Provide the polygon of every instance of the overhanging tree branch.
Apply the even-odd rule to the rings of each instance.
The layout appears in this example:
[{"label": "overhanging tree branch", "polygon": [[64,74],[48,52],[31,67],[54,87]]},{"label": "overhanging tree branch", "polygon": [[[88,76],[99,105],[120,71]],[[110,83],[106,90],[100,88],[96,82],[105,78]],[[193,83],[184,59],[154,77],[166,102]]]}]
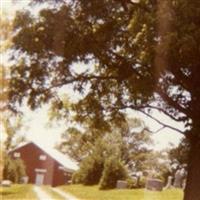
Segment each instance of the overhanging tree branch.
[{"label": "overhanging tree branch", "polygon": [[81,81],[79,82],[84,81],[89,81],[94,79],[101,80],[117,80],[117,77],[115,76],[78,76],[76,77],[72,77],[74,78],[64,80],[60,82],[52,84],[47,90],[49,91],[50,90],[54,88],[62,87],[62,86],[76,82]]},{"label": "overhanging tree branch", "polygon": [[182,134],[186,134],[184,133],[186,132],[182,131],[181,130],[169,125],[162,122],[158,119],[154,117],[150,114],[144,111],[143,109],[147,108],[145,107],[147,106],[123,106],[119,108],[119,106],[117,109],[121,110],[125,109],[130,108],[134,110],[138,111],[142,113],[148,117],[152,119],[156,122],[162,126],[161,128],[156,131],[157,132],[158,132],[163,129],[165,128],[169,128],[169,129],[173,130]]},{"label": "overhanging tree branch", "polygon": [[186,114],[186,109],[181,106],[170,97],[168,97],[170,96],[166,94],[168,93],[163,92],[162,88],[158,87],[157,87],[156,91],[159,96],[165,101],[167,102],[167,104],[183,113],[187,115],[189,114],[187,112]]},{"label": "overhanging tree branch", "polygon": [[162,129],[164,128],[168,128],[178,132],[182,134],[186,134],[184,132],[179,129],[176,128],[172,126],[166,124],[162,122],[148,113],[142,110],[137,110],[140,112],[141,112],[155,121],[159,124],[163,126]]},{"label": "overhanging tree branch", "polygon": [[178,119],[172,114],[170,114],[164,109],[156,106],[148,105],[147,104],[146,108],[149,108],[157,110],[163,113],[171,118],[175,121],[179,122],[183,121],[182,118],[182,117]]}]

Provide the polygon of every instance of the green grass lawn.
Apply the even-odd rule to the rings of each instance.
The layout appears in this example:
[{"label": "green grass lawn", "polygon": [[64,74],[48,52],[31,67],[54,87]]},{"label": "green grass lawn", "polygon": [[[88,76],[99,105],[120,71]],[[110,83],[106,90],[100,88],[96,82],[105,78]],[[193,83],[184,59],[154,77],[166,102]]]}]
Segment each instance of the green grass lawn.
[{"label": "green grass lawn", "polygon": [[42,189],[44,189],[44,191],[48,193],[52,198],[52,199],[57,200],[66,200],[56,192],[53,191],[50,186],[42,186]]},{"label": "green grass lawn", "polygon": [[0,187],[0,198],[4,200],[11,200],[9,199],[18,200],[33,200],[37,199],[36,195],[35,194],[32,190],[32,185],[23,185],[19,184],[21,185],[13,185],[10,187]]},{"label": "green grass lawn", "polygon": [[58,187],[61,189],[74,195],[82,200],[182,200],[183,198],[183,194],[182,190],[175,189],[167,190],[166,190],[162,192],[157,192],[147,191],[143,189],[139,189],[127,190],[129,189],[123,190],[116,190],[118,189],[112,190],[102,191],[98,189],[98,186],[90,186],[74,185],[70,185],[68,186],[64,186]]}]

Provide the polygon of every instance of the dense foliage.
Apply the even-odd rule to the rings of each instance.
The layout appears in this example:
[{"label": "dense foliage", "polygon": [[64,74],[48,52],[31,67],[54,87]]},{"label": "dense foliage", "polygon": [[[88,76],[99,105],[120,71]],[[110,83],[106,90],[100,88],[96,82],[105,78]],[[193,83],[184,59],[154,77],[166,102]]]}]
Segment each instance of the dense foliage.
[{"label": "dense foliage", "polygon": [[85,185],[92,185],[101,183],[100,184],[100,188],[103,189],[114,188],[118,179],[126,178],[125,174],[124,176],[125,171],[125,167],[120,160],[122,159],[122,153],[120,149],[120,144],[118,140],[115,144],[115,142],[116,141],[112,140],[105,142],[105,140],[99,139],[95,142],[95,144],[92,150],[91,148],[91,153],[88,153],[88,156],[83,159],[80,165],[80,169],[73,175],[73,182],[76,183],[81,183]]},{"label": "dense foliage", "polygon": [[3,175],[3,179],[12,181],[14,183],[20,183],[22,182],[22,178],[25,176],[26,176],[25,166],[22,160],[18,159],[14,160],[15,159],[10,158],[10,156],[6,156],[8,157],[5,157],[4,162]]},{"label": "dense foliage", "polygon": [[116,184],[118,180],[126,180],[128,178],[128,174],[126,169],[123,164],[122,161],[120,161],[118,157],[114,156],[110,156],[105,162],[104,166],[104,170],[100,181],[100,189],[111,189],[116,187]]},{"label": "dense foliage", "polygon": [[93,151],[88,156],[83,159],[80,165],[80,169],[73,175],[73,182],[76,183],[82,183],[86,185],[91,185],[98,184],[103,172],[105,159],[105,154],[104,156],[105,150],[106,150],[105,145],[102,141],[98,140],[93,148]]},{"label": "dense foliage", "polygon": [[[94,135],[96,133],[93,129],[87,130],[83,132],[73,128],[68,129],[64,134],[63,140],[58,148],[80,162],[80,170],[74,174],[73,179],[73,183],[82,183],[86,185],[90,185],[97,184],[101,181],[104,186],[100,187],[103,189],[108,188],[112,188],[116,183],[116,179],[120,170],[123,175],[124,168],[129,169],[129,174],[133,173],[142,172],[146,170],[156,168],[152,165],[150,160],[153,154],[150,149],[150,145],[152,144],[151,134],[150,134],[142,121],[138,119],[134,118],[128,120],[127,128],[122,133],[122,129],[118,130],[117,127],[112,127],[113,131],[108,133],[107,132]],[[115,165],[113,157],[120,162],[115,166],[120,168],[118,172],[116,169],[111,167],[109,172],[106,168],[107,165]],[[114,182],[106,182],[111,179]],[[109,177],[110,174],[115,177]],[[136,187],[140,187],[137,184]]]},{"label": "dense foliage", "polygon": [[184,165],[188,163],[189,156],[189,152],[190,146],[189,142],[185,137],[180,143],[178,147],[172,148],[169,152],[169,154],[171,161],[180,165]]},{"label": "dense foliage", "polygon": [[[102,151],[109,148],[107,151],[108,157],[111,152],[120,151],[121,156],[126,163],[131,165],[130,161],[131,162],[135,161],[134,168],[138,169],[142,167],[142,163],[145,159],[146,153],[150,152],[151,145],[153,144],[152,135],[148,129],[145,125],[143,121],[137,118],[126,118],[121,116],[121,120],[118,126],[114,123],[107,123],[111,128],[103,130],[102,129],[98,130],[97,128],[87,128],[88,122],[81,123],[87,126],[82,130],[77,129],[79,128],[73,127],[69,128],[63,133],[61,142],[56,147],[64,153],[69,154],[73,158],[79,162],[81,162],[85,156],[94,152],[99,142]],[[110,147],[107,147],[109,143]]]}]

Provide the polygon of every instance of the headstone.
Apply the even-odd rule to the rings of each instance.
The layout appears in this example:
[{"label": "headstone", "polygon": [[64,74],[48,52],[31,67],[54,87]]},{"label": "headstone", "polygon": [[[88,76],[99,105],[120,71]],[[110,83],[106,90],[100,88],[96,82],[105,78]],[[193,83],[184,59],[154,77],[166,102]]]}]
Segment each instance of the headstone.
[{"label": "headstone", "polygon": [[126,189],[128,184],[127,181],[118,180],[117,183],[116,188],[119,189]]},{"label": "headstone", "polygon": [[10,180],[2,180],[1,185],[1,186],[6,187],[10,187],[12,183]]},{"label": "headstone", "polygon": [[68,180],[67,183],[68,184],[72,184],[72,180]]},{"label": "headstone", "polygon": [[177,170],[175,174],[174,185],[175,188],[181,188],[182,182],[181,184],[182,178],[180,173],[180,169],[178,170]]},{"label": "headstone", "polygon": [[28,183],[29,177],[27,176],[25,176],[21,178],[21,183],[26,184]]},{"label": "headstone", "polygon": [[183,168],[178,170],[177,171],[175,174],[174,187],[177,188],[182,188],[183,186],[183,182],[185,178],[186,174],[185,169]]},{"label": "headstone", "polygon": [[170,189],[172,187],[172,183],[173,177],[171,176],[169,176],[167,182],[166,187],[165,185],[165,189]]},{"label": "headstone", "polygon": [[146,184],[146,189],[153,191],[162,191],[164,186],[164,184],[162,180],[158,179],[147,179]]},{"label": "headstone", "polygon": [[138,178],[139,177],[134,176],[136,177],[131,177],[131,179],[135,182],[137,182]]},{"label": "headstone", "polygon": [[133,174],[130,176],[133,182],[134,182],[136,187],[139,187],[140,178],[141,177],[136,174]]},{"label": "headstone", "polygon": [[183,181],[182,188],[184,191],[186,187],[186,183],[187,179],[185,178]]}]

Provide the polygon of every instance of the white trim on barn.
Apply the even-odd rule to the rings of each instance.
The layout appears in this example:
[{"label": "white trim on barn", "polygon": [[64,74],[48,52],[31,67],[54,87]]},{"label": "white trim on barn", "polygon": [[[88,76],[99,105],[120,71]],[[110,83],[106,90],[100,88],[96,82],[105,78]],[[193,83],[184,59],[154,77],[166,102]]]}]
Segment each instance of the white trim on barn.
[{"label": "white trim on barn", "polygon": [[45,155],[40,155],[39,158],[39,160],[46,160],[47,158],[47,156]]},{"label": "white trim on barn", "polygon": [[42,169],[36,168],[35,171],[37,173],[46,173],[48,171],[46,169]]},{"label": "white trim on barn", "polygon": [[16,158],[20,158],[21,156],[19,152],[15,152],[13,156]]}]

